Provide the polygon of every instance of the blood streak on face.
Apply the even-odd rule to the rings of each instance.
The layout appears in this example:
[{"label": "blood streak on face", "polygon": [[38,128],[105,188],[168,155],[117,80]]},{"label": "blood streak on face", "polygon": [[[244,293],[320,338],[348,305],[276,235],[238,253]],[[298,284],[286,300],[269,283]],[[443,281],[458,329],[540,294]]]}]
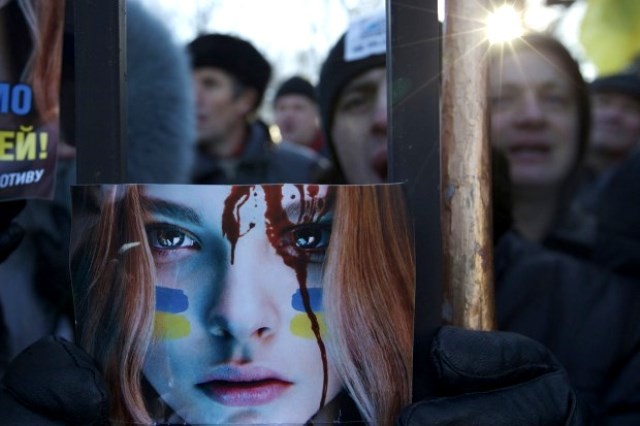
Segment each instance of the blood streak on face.
[{"label": "blood streak on face", "polygon": [[[310,259],[310,254],[306,252],[297,250],[281,237],[283,230],[289,229],[298,224],[307,223],[318,220],[328,213],[328,207],[332,205],[325,200],[334,193],[330,190],[325,197],[318,197],[319,189],[318,185],[295,185],[300,197],[300,212],[296,222],[291,221],[283,206],[283,185],[266,185],[262,187],[265,193],[266,209],[265,214],[266,232],[268,240],[278,255],[282,258],[284,263],[295,271],[299,286],[304,309],[310,321],[312,330],[318,345],[323,366],[323,386],[319,409],[325,405],[328,385],[328,365],[326,348],[321,336],[321,328],[317,317],[312,309],[307,282],[307,269]],[[233,264],[235,246],[240,235],[239,211],[249,198],[253,187],[234,187],[225,201],[225,207],[222,220],[223,233],[231,244],[231,261]]]},{"label": "blood streak on face", "polygon": [[225,200],[225,206],[222,217],[222,224],[223,234],[229,241],[231,245],[230,255],[231,257],[231,264],[234,264],[235,251],[235,247],[240,236],[240,221],[239,210],[248,200],[253,189],[253,186],[233,186],[230,194]]}]

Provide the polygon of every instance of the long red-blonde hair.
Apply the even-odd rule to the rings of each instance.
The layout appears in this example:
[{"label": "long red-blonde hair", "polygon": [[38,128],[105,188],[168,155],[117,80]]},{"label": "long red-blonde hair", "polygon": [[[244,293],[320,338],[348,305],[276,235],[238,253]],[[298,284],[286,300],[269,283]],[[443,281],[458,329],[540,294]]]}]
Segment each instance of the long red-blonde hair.
[{"label": "long red-blonde hair", "polygon": [[[415,266],[411,235],[406,216],[401,188],[394,185],[377,186],[337,186],[335,211],[323,278],[325,318],[329,332],[327,338],[328,350],[346,389],[366,422],[376,424],[392,424],[401,408],[411,402],[411,386]],[[143,397],[142,372],[145,352],[150,344],[153,326],[155,269],[144,226],[146,213],[140,199],[141,188],[134,184],[125,188],[112,186],[83,188],[84,194],[74,194],[74,202],[101,198],[93,205],[100,210],[89,232],[82,228],[79,242],[74,245],[72,264],[81,343],[101,366],[112,393],[111,419],[118,422],[152,423],[152,419]]]}]

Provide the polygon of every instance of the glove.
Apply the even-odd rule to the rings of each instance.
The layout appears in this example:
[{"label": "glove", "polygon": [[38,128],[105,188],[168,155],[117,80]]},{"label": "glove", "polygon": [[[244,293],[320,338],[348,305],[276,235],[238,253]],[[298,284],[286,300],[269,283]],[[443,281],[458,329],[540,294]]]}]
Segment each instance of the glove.
[{"label": "glove", "polygon": [[18,201],[0,202],[0,263],[4,261],[17,247],[22,239],[24,234],[24,231],[21,226],[16,223],[12,222],[24,207],[26,203],[24,200],[16,200]]},{"label": "glove", "polygon": [[432,343],[430,357],[437,395],[413,404],[403,410],[396,424],[409,426],[438,425],[485,425],[489,426],[518,425],[553,425],[574,426],[587,424],[574,392],[563,369],[547,349],[538,342],[516,333],[472,331],[444,325],[437,333]]},{"label": "glove", "polygon": [[63,425],[99,425],[108,424],[109,395],[106,383],[89,355],[77,346],[60,338],[49,336],[41,339],[29,347],[10,363],[2,380],[0,391],[0,409],[2,424],[15,425],[40,425],[44,426]]}]

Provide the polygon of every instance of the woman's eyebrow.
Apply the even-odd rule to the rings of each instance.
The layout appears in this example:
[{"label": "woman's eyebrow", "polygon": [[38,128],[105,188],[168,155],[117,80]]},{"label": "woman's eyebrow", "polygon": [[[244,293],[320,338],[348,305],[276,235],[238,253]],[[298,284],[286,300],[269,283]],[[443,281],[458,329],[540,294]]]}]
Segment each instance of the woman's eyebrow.
[{"label": "woman's eyebrow", "polygon": [[178,221],[191,223],[195,225],[202,226],[202,221],[200,215],[193,209],[184,205],[165,200],[152,198],[142,197],[142,205],[144,209],[154,214],[160,215],[178,220]]}]

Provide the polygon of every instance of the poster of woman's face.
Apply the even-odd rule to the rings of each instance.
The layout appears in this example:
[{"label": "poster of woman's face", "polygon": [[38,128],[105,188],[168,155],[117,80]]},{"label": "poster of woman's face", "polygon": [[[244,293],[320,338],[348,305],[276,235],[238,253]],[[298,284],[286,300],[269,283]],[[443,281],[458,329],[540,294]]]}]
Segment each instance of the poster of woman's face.
[{"label": "poster of woman's face", "polygon": [[363,186],[279,185],[232,186],[174,185],[77,186],[73,190],[72,274],[80,343],[98,360],[111,386],[115,401],[112,419],[126,421],[150,421],[196,424],[260,424],[389,420],[410,397],[414,270],[410,233],[401,204],[402,193],[399,185]]}]

